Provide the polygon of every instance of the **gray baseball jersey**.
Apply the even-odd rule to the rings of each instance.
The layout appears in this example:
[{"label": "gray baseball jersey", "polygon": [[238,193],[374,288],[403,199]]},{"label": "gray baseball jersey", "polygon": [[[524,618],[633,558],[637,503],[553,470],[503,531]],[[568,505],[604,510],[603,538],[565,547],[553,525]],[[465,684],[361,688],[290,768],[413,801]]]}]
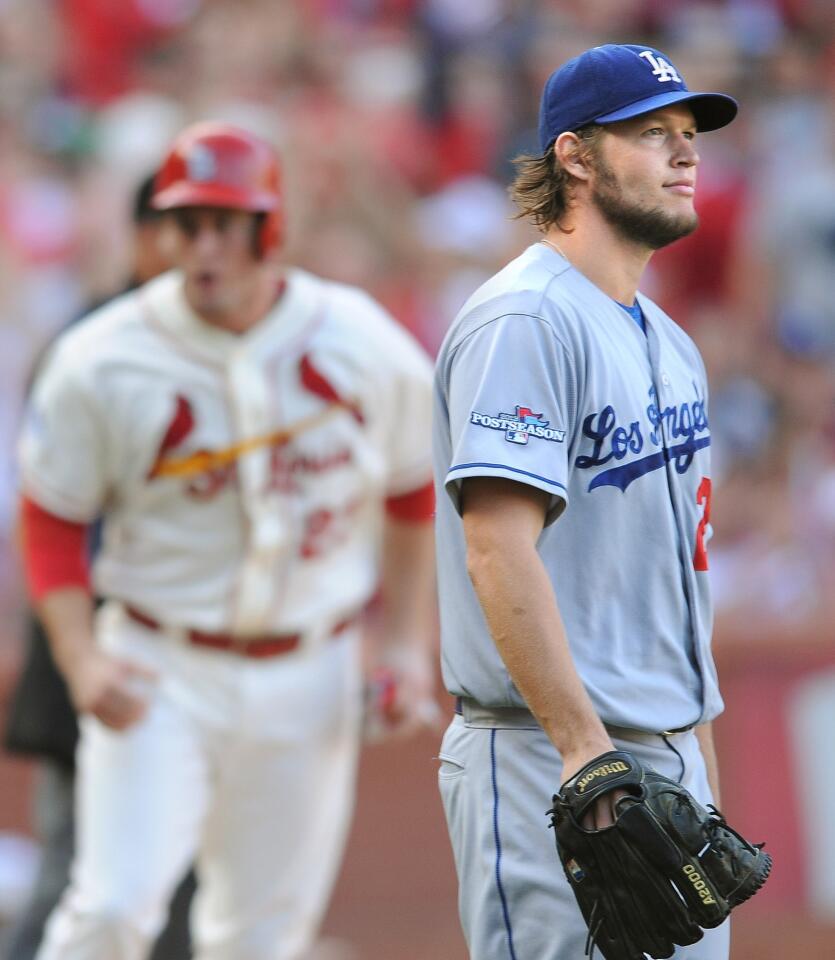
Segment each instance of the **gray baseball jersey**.
[{"label": "gray baseball jersey", "polygon": [[458,512],[461,481],[472,476],[503,477],[535,486],[550,494],[550,509],[538,548],[555,590],[575,664],[604,722],[651,732],[712,720],[722,709],[710,647],[712,623],[705,544],[709,534],[710,472],[706,376],[693,341],[649,299],[638,296],[647,331],[557,253],[537,242],[485,284],[464,305],[441,347],[436,370],[434,452],[438,507],[437,533],[444,679],[449,691],[489,706],[524,705],[497,652],[466,570],[463,526]]}]

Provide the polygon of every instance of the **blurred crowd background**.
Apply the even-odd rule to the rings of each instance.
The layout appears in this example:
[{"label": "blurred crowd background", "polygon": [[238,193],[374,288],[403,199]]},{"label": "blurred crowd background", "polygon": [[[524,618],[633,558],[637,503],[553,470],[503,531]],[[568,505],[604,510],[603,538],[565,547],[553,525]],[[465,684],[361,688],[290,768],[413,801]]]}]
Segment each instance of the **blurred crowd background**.
[{"label": "blurred crowd background", "polygon": [[468,291],[536,236],[513,219],[505,191],[515,154],[535,148],[536,115],[542,82],[557,63],[599,41],[652,42],[670,55],[692,88],[731,91],[743,104],[737,124],[700,142],[699,232],[655,257],[644,288],[698,339],[713,379],[711,410],[719,491],[715,497],[713,554],[720,610],[769,623],[807,618],[832,596],[835,583],[835,299],[830,291],[835,259],[835,4],[826,0],[158,0],[1,0],[0,15],[0,378],[2,622],[13,628],[21,591],[12,539],[15,483],[12,451],[27,377],[44,344],[87,303],[120,287],[129,268],[127,219],[132,189],[157,164],[172,134],[194,118],[215,117],[246,125],[274,139],[285,158],[290,232],[288,259],[324,275],[366,286],[433,351]]},{"label": "blurred crowd background", "polygon": [[[715,461],[711,563],[717,602],[717,655],[738,645],[749,658],[793,646],[815,648],[814,697],[802,707],[796,729],[824,731],[830,754],[835,721],[835,672],[819,651],[831,651],[835,614],[835,19],[831,0],[113,0],[0,0],[0,613],[0,659],[12,669],[20,654],[20,625],[25,602],[14,544],[15,474],[13,449],[31,366],[49,340],[88,303],[120,287],[131,264],[127,225],[133,190],[156,165],[172,135],[186,122],[209,117],[237,122],[273,139],[284,157],[290,234],[287,259],[322,275],[367,287],[433,352],[461,303],[477,284],[537,237],[532,228],[513,219],[506,191],[515,154],[536,149],[536,118],[542,82],[556,65],[589,46],[605,42],[648,42],[668,54],[693,89],[729,91],[742,102],[738,122],[700,140],[699,232],[655,256],[643,287],[693,335],[704,353],[712,385],[710,412]],[[812,885],[819,911],[835,919],[835,889],[822,873]]]}]

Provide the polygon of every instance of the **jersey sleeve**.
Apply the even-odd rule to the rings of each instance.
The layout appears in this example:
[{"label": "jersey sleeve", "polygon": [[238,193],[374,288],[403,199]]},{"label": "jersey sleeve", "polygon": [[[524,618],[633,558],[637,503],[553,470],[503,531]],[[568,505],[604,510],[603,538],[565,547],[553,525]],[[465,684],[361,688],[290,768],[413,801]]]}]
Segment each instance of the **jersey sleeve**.
[{"label": "jersey sleeve", "polygon": [[428,356],[415,339],[392,318],[387,317],[385,332],[378,343],[379,363],[384,369],[385,385],[382,402],[385,407],[385,438],[387,467],[386,498],[399,498],[423,490],[432,478],[431,439],[432,395],[432,364]]},{"label": "jersey sleeve", "polygon": [[502,477],[542,489],[551,496],[547,521],[554,521],[567,504],[568,449],[572,419],[576,410],[574,378],[565,351],[548,324],[540,318],[523,315],[508,315],[484,324],[471,334],[450,354],[447,376],[447,398],[452,456],[445,480],[445,488],[460,512],[460,488],[464,478],[478,476]]},{"label": "jersey sleeve", "polygon": [[85,524],[68,521],[53,515],[23,495],[20,506],[21,546],[25,576],[31,598],[37,602],[51,591],[68,587],[78,587],[90,593],[88,534],[90,528]]},{"label": "jersey sleeve", "polygon": [[401,522],[417,524],[430,521],[434,517],[435,505],[434,485],[430,481],[423,486],[401,495],[388,497],[385,504],[387,514],[392,518]]},{"label": "jersey sleeve", "polygon": [[74,361],[73,351],[63,348],[59,343],[38,376],[27,405],[19,445],[22,488],[27,497],[61,519],[87,524],[100,514],[108,486],[106,457],[107,428],[92,386],[94,378],[83,374]]}]

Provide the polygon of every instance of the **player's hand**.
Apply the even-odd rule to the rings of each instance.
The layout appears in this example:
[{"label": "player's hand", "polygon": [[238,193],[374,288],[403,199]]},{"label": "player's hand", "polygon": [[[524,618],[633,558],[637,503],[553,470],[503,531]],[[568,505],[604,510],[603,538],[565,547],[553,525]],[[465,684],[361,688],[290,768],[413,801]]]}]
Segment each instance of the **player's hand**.
[{"label": "player's hand", "polygon": [[[617,818],[617,802],[622,798],[629,795],[625,790],[617,789],[601,795],[585,814],[580,825],[588,830],[599,830],[613,825]],[[614,745],[609,741],[601,741],[600,745],[591,750],[570,755],[564,759],[563,776],[563,783],[566,783],[588,764],[595,757],[614,749]]]},{"label": "player's hand", "polygon": [[67,679],[72,700],[78,712],[94,716],[107,727],[116,730],[124,730],[141,720],[147,711],[149,686],[157,681],[157,674],[149,668],[134,662],[114,657],[95,649],[90,651],[77,661]]},{"label": "player's hand", "polygon": [[441,712],[435,698],[435,678],[433,665],[428,653],[412,648],[404,647],[387,653],[384,663],[372,671],[366,687],[365,718],[365,739],[374,742],[394,737],[404,737],[426,729],[440,729]]}]

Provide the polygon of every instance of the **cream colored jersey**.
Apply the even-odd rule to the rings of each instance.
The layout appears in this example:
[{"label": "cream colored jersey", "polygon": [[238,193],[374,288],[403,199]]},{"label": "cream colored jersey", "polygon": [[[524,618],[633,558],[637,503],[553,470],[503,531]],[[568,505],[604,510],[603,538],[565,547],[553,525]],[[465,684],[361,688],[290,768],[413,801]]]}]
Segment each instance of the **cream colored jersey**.
[{"label": "cream colored jersey", "polygon": [[236,633],[287,632],[324,628],[362,606],[376,588],[385,498],[414,491],[430,481],[431,364],[417,343],[364,292],[291,269],[283,295],[266,318],[246,334],[236,335],[204,323],[188,308],[179,272],[168,273],[107,305],[59,338],[35,384],[21,439],[22,481],[25,493],[45,509],[70,521],[87,522],[104,515],[103,543],[93,571],[98,593],[121,600],[170,625]]}]

